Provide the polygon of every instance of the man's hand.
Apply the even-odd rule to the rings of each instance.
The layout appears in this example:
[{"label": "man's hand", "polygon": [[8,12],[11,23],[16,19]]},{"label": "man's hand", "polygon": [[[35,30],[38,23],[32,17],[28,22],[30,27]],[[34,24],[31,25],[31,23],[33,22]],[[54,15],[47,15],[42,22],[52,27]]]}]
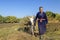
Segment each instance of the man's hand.
[{"label": "man's hand", "polygon": [[40,20],[41,23],[42,21],[46,19],[38,19],[36,20]]},{"label": "man's hand", "polygon": [[46,19],[42,19],[40,20],[44,20]]},{"label": "man's hand", "polygon": [[40,19],[40,23],[41,22],[46,19]]}]

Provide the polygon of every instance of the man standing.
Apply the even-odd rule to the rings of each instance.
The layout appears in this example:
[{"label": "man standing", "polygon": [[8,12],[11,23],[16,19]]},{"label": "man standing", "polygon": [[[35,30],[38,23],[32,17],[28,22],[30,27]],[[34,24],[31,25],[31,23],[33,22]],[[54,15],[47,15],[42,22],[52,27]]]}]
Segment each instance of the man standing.
[{"label": "man standing", "polygon": [[46,31],[46,25],[48,22],[46,14],[43,10],[43,7],[39,7],[39,11],[36,16],[34,22],[35,26],[36,24],[36,20],[38,20],[38,26],[39,34],[40,36],[44,34]]}]

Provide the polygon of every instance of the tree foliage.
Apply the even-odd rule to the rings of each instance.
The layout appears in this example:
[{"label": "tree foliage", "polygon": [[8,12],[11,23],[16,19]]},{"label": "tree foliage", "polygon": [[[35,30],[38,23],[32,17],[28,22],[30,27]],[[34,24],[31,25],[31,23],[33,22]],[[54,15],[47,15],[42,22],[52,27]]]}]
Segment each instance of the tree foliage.
[{"label": "tree foliage", "polygon": [[0,15],[0,23],[3,23],[3,16]]},{"label": "tree foliage", "polygon": [[56,20],[59,20],[60,22],[60,14],[56,14],[56,18],[55,16]]},{"label": "tree foliage", "polygon": [[0,15],[0,23],[16,23],[20,22],[20,19],[14,16],[10,16],[4,17]]},{"label": "tree foliage", "polygon": [[[17,23],[21,22],[22,23],[28,23],[29,21],[29,17],[30,17],[32,16],[27,16],[22,18],[18,18],[14,16],[9,16],[3,17],[5,16],[0,15],[0,23]],[[60,22],[60,14],[51,12],[52,11],[47,11],[46,14],[47,16],[50,21],[54,19],[59,20]]]},{"label": "tree foliage", "polygon": [[56,16],[56,14],[50,11],[47,11],[46,14],[49,18],[50,17],[55,18]]}]

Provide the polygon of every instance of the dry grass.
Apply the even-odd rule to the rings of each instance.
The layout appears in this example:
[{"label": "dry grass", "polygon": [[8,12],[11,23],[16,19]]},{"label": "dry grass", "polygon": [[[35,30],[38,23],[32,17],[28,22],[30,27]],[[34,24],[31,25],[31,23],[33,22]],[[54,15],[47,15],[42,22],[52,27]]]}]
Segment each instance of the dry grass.
[{"label": "dry grass", "polygon": [[[31,35],[23,31],[23,29],[22,29],[22,31],[19,31],[17,30],[18,28],[24,28],[24,27],[20,26],[20,24],[19,23],[13,23],[13,24],[9,23],[6,24],[4,23],[4,24],[0,24],[0,40],[39,40],[38,37],[32,36]],[[51,40],[60,40],[59,36],[60,36],[60,23],[55,23],[55,24],[50,23],[47,25],[47,31],[45,35],[51,38],[52,38]],[[49,39],[50,40],[50,39]]]},{"label": "dry grass", "polygon": [[[20,27],[19,26],[18,24],[0,24],[0,28],[1,26],[0,31],[0,40],[37,40],[39,39],[35,37],[30,35],[30,34],[27,33],[22,31],[18,31],[16,30]],[[8,26],[8,27],[7,28],[7,26]],[[10,26],[11,26],[11,27],[10,28]]]}]

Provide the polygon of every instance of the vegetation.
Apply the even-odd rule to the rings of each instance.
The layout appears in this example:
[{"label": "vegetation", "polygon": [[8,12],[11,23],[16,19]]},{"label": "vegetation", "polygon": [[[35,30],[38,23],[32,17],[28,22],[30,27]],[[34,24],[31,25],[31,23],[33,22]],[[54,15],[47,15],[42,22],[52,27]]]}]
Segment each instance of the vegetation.
[{"label": "vegetation", "polygon": [[[24,26],[25,25],[21,26],[20,25],[22,24],[18,23],[12,23],[14,24],[10,23],[3,23],[5,24],[0,24],[0,40],[39,40],[39,37],[32,36],[28,33],[24,32],[24,28],[23,30]],[[59,30],[60,26],[60,23],[56,23],[52,24],[54,23],[51,23],[47,24],[47,31],[45,35],[46,35],[45,38],[46,36],[50,38],[46,38],[46,40],[60,40],[59,35],[60,37],[60,28]],[[18,29],[20,28],[22,28],[19,32]],[[36,27],[36,29],[37,29],[37,28]]]},{"label": "vegetation", "polygon": [[[20,18],[18,18],[14,16],[9,16],[3,17],[5,16],[0,15],[0,23],[17,23],[21,22],[19,21],[23,19],[24,20],[24,22],[28,21],[29,20],[28,17],[31,17],[29,16],[22,18],[22,19]],[[51,12],[52,11],[47,11],[46,14],[48,18],[49,21],[53,20],[57,21],[56,20],[60,21],[60,14]]]},{"label": "vegetation", "polygon": [[[24,27],[26,27],[25,23],[26,25],[29,21],[29,17],[31,16],[24,17],[22,18],[18,18],[14,16],[7,16],[5,17],[0,15],[0,40],[39,40],[39,37],[31,36],[32,35],[26,32],[24,32]],[[60,40],[60,14],[55,13],[48,11],[46,12],[48,19],[49,23],[47,25],[47,30],[45,34],[46,36],[44,37],[49,37],[45,39],[48,40]],[[37,22],[36,24],[36,31],[38,31]],[[20,29],[22,30],[17,30]],[[57,21],[58,21],[58,22],[57,23]]]},{"label": "vegetation", "polygon": [[20,19],[15,17],[16,16],[10,16],[4,17],[0,15],[0,23],[19,23],[20,21]]}]

